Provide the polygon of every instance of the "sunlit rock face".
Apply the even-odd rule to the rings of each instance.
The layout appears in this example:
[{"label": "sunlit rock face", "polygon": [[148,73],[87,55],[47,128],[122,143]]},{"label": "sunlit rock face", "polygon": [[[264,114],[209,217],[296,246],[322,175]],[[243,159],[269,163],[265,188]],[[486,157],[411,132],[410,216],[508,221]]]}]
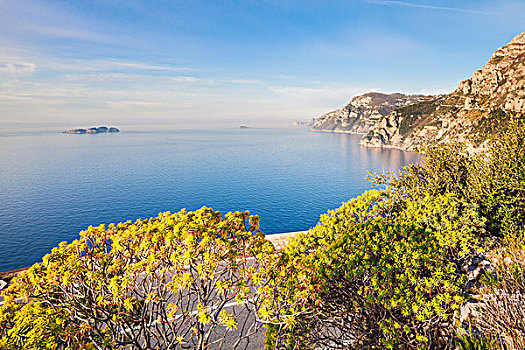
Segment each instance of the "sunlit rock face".
[{"label": "sunlit rock face", "polygon": [[466,142],[470,150],[474,152],[483,148],[489,135],[496,134],[505,127],[512,118],[519,118],[525,116],[525,32],[514,38],[509,44],[497,50],[483,68],[475,72],[472,77],[461,82],[456,90],[450,94],[438,96],[432,100],[421,101],[398,108],[378,120],[362,138],[361,145],[369,147],[386,147],[413,150],[419,147],[454,140]]},{"label": "sunlit rock face", "polygon": [[385,115],[400,107],[417,102],[432,99],[434,96],[414,95],[407,95],[398,93],[390,94],[373,92],[354,97],[347,105],[337,110],[327,113],[316,119],[310,129],[316,131],[347,133],[367,133],[371,127]]}]

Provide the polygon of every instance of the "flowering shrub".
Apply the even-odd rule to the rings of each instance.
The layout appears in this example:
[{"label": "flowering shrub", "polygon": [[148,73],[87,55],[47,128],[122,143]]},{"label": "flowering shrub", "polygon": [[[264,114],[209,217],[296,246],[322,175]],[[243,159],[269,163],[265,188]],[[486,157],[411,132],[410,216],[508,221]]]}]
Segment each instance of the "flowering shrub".
[{"label": "flowering shrub", "polygon": [[386,192],[370,191],[322,217],[320,223],[306,234],[300,236],[285,248],[279,262],[274,265],[271,278],[274,282],[270,308],[274,313],[267,317],[271,325],[268,334],[268,348],[362,348],[366,347],[395,348],[441,348],[450,343],[454,334],[451,325],[454,312],[464,300],[462,290],[466,277],[459,272],[461,258],[466,256],[476,239],[466,224],[477,220],[475,211],[465,209],[450,196],[428,197],[418,203],[410,203],[403,212],[393,213]]},{"label": "flowering shrub", "polygon": [[380,213],[385,214],[389,209],[386,202],[384,192],[373,190],[365,193],[356,199],[350,201],[341,207],[322,216],[319,224],[305,234],[300,234],[290,241],[279,255],[274,255],[267,265],[261,278],[259,292],[262,302],[259,312],[261,321],[267,325],[266,340],[266,345],[268,349],[286,346],[292,348],[307,348],[311,342],[301,337],[296,337],[295,332],[309,332],[309,326],[315,322],[311,318],[314,313],[319,311],[322,304],[322,297],[320,293],[325,282],[317,271],[326,264],[324,260],[315,260],[319,250],[328,248],[349,227],[374,217]]},{"label": "flowering shrub", "polygon": [[220,213],[204,207],[196,212],[161,213],[158,217],[115,225],[91,227],[81,233],[80,238],[69,244],[64,242],[25,272],[2,294],[5,303],[0,310],[0,349],[109,349],[127,347],[136,349],[169,348],[196,348],[200,349],[245,346],[260,326],[253,317],[245,317],[255,306],[252,284],[254,275],[258,273],[258,263],[273,253],[273,247],[259,230],[258,218],[246,212],[227,213],[224,219]]},{"label": "flowering shrub", "polygon": [[512,236],[525,231],[525,119],[511,121],[506,131],[489,143],[486,151],[478,155],[471,173],[471,188],[470,192],[472,200],[479,203],[480,210],[487,219],[487,227],[491,235],[502,237],[508,234]]}]

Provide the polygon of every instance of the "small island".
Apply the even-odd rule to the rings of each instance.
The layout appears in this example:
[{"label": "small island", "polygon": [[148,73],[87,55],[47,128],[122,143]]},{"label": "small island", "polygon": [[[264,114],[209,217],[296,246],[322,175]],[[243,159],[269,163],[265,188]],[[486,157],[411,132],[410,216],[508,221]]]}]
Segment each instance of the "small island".
[{"label": "small island", "polygon": [[76,129],[72,129],[63,131],[62,133],[73,134],[90,134],[111,133],[117,133],[121,131],[119,129],[114,127],[109,127],[101,126],[99,127],[94,127],[87,129],[81,129],[83,128]]}]

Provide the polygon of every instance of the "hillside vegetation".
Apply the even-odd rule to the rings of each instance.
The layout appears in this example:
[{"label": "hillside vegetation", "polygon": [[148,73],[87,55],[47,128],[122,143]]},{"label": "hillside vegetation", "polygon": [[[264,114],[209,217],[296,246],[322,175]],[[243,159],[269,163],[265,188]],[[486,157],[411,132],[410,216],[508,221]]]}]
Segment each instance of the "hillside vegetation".
[{"label": "hillside vegetation", "polygon": [[206,207],[195,212],[162,213],[156,218],[87,229],[72,243],[63,243],[16,279],[2,295],[5,303],[0,309],[0,349],[185,349],[254,348],[252,340],[262,326],[266,327],[265,346],[269,349],[525,349],[524,315],[525,303],[525,128],[523,120],[512,120],[501,136],[487,143],[486,149],[474,157],[468,156],[465,143],[449,143],[426,148],[424,163],[407,166],[398,174],[370,174],[370,180],[382,189],[369,191],[322,216],[317,225],[294,239],[279,253],[260,231],[258,218],[246,212],[229,213],[224,215]]},{"label": "hillside vegetation", "polygon": [[490,138],[506,128],[513,118],[521,118],[525,116],[525,33],[520,33],[508,44],[498,49],[482,69],[475,71],[471,77],[459,83],[457,88],[453,93],[438,96],[431,100],[418,101],[402,106],[383,116],[374,123],[362,139],[361,144],[368,147],[389,147],[413,150],[419,147],[456,140],[466,143],[471,151],[483,149]]},{"label": "hillside vegetation", "polygon": [[386,94],[375,92],[371,92],[362,95],[353,97],[347,105],[337,110],[325,114],[315,119],[311,126],[311,130],[318,131],[348,133],[368,133],[371,127],[376,123],[384,116],[390,113],[395,109],[422,101],[432,100],[436,96],[414,95],[407,95],[398,93],[390,94]]}]

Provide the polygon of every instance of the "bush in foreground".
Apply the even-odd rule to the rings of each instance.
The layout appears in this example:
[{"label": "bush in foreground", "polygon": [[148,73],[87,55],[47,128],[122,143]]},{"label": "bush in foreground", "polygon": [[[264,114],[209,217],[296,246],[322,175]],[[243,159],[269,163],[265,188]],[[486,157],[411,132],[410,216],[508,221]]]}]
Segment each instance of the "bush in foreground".
[{"label": "bush in foreground", "polygon": [[489,253],[493,264],[492,269],[487,271],[483,277],[482,284],[478,287],[476,292],[479,296],[480,306],[476,309],[477,315],[470,320],[471,326],[476,332],[471,338],[478,340],[492,340],[492,349],[525,349],[525,231],[514,237],[507,237],[506,242]]},{"label": "bush in foreground", "polygon": [[501,237],[509,234],[512,236],[525,231],[525,120],[512,120],[506,131],[500,135],[489,144],[486,151],[480,154],[473,162],[473,168],[470,173],[471,183],[470,193],[472,200],[479,203],[481,212],[487,219],[487,227],[491,235]]},{"label": "bush in foreground", "polygon": [[[372,176],[372,182],[387,187],[383,191],[366,193],[322,217],[320,223],[305,235],[301,236],[284,251],[273,277],[276,297],[272,298],[273,322],[269,334],[270,348],[340,348],[355,349],[368,348],[445,349],[461,344],[490,344],[494,336],[513,338],[513,346],[523,347],[522,314],[525,304],[522,299],[523,285],[516,285],[516,271],[505,267],[499,284],[493,284],[492,291],[504,292],[506,301],[493,299],[485,304],[483,316],[488,318],[470,326],[481,338],[464,339],[459,343],[456,334],[459,320],[454,316],[462,302],[466,300],[466,274],[460,270],[469,263],[471,255],[483,255],[497,247],[507,247],[525,226],[525,124],[521,121],[513,121],[505,132],[489,143],[487,150],[475,157],[469,156],[464,145],[453,143],[426,148],[424,164],[408,166],[398,174],[381,174]],[[404,247],[395,252],[392,247]]]},{"label": "bush in foreground", "polygon": [[207,208],[203,208],[195,212],[161,213],[158,217],[115,225],[92,227],[80,233],[80,238],[70,244],[62,243],[38,263],[25,272],[2,294],[5,303],[0,310],[0,349],[111,349],[123,347],[137,349],[170,348],[202,349],[246,347],[260,325],[253,318],[240,315],[252,313],[255,307],[252,283],[258,269],[258,261],[273,253],[273,247],[259,230],[257,217],[249,217],[248,212],[229,213],[223,218],[220,213]]},{"label": "bush in foreground", "polygon": [[454,334],[452,325],[454,314],[464,300],[462,288],[467,278],[459,271],[462,262],[477,242],[472,226],[466,224],[479,222],[475,211],[454,201],[450,195],[423,199],[418,203],[413,202],[400,213],[388,212],[391,207],[385,192],[373,191],[346,203],[322,218],[320,223],[306,234],[300,236],[286,247],[273,271],[274,290],[280,291],[280,297],[267,298],[271,303],[273,323],[268,334],[268,348],[297,348],[302,349],[331,348],[361,349],[366,348],[443,349],[452,345]]}]

